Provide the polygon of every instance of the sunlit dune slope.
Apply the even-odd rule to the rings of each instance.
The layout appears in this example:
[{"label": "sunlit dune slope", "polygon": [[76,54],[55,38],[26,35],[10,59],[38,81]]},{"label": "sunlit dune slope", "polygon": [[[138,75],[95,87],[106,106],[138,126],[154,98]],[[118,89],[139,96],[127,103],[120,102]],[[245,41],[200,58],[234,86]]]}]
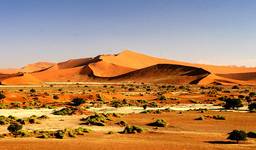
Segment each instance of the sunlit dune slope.
[{"label": "sunlit dune slope", "polygon": [[2,84],[11,85],[34,85],[43,84],[43,82],[32,75],[30,74],[25,74],[21,76],[13,77],[9,78],[2,81]]}]

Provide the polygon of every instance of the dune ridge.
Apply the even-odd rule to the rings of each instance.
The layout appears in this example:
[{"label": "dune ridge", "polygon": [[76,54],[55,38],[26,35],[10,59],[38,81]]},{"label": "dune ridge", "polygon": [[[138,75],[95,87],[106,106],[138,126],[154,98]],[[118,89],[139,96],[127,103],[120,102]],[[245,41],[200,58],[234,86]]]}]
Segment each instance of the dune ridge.
[{"label": "dune ridge", "polygon": [[153,57],[129,50],[125,50],[117,54],[109,55],[99,55],[95,57],[75,59],[71,59],[63,62],[57,63],[40,62],[28,65],[20,69],[11,69],[13,70],[4,69],[0,70],[0,81],[4,84],[41,84],[44,82],[88,82],[86,81],[95,82],[145,82],[160,83],[183,84],[245,84],[256,84],[256,68],[252,68],[229,66],[219,66],[200,64],[196,64],[160,58]]}]

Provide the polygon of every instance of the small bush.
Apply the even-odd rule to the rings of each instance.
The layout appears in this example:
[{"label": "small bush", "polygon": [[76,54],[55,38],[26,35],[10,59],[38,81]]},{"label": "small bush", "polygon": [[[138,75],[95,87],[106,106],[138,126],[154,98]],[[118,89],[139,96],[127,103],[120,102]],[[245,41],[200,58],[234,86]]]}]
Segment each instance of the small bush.
[{"label": "small bush", "polygon": [[20,124],[16,122],[15,122],[13,123],[10,125],[9,125],[7,129],[9,129],[7,130],[13,134],[18,134],[16,133],[24,127]]},{"label": "small bush", "polygon": [[127,126],[128,124],[124,121],[120,121],[116,123],[117,125],[122,126]]},{"label": "small bush", "polygon": [[60,130],[56,131],[54,135],[55,135],[55,137],[59,139],[63,139],[65,135],[64,131],[63,130]]},{"label": "small bush", "polygon": [[157,119],[156,121],[148,124],[150,126],[162,127],[166,127],[167,126],[167,122],[162,119]]},{"label": "small bush", "polygon": [[256,110],[256,102],[250,104],[249,103],[248,108],[250,112],[255,112]]},{"label": "small bush", "polygon": [[100,114],[102,115],[98,114],[96,114],[94,115],[88,116],[87,118],[83,118],[80,120],[84,122],[81,124],[89,125],[104,126],[105,126],[105,121],[110,119],[104,115]]},{"label": "small bush", "polygon": [[129,134],[142,133],[143,131],[144,130],[140,127],[136,126],[126,126],[124,130],[121,132],[119,133],[125,134]]},{"label": "small bush", "polygon": [[229,135],[227,139],[234,140],[238,143],[239,143],[239,141],[243,140],[247,140],[247,135],[245,131],[239,130],[233,130],[233,131],[229,133]]},{"label": "small bush", "polygon": [[70,115],[74,114],[77,109],[73,108],[64,108],[60,110],[58,110],[53,112],[54,115]]},{"label": "small bush", "polygon": [[214,118],[212,119],[219,120],[225,120],[225,117],[221,115],[216,115],[212,117]]},{"label": "small bush", "polygon": [[30,92],[31,93],[35,93],[37,91],[35,89],[31,89]]},{"label": "small bush", "polygon": [[247,137],[252,138],[256,138],[256,132],[254,131],[249,132],[247,133]]},{"label": "small bush", "polygon": [[85,100],[81,98],[74,98],[71,103],[72,106],[79,106],[85,103]]},{"label": "small bush", "polygon": [[226,109],[238,109],[239,107],[243,107],[242,101],[239,99],[233,99],[229,98],[225,101],[225,105],[223,107]]},{"label": "small bush", "polygon": [[0,91],[0,100],[4,99],[5,98],[7,97],[2,93]]}]

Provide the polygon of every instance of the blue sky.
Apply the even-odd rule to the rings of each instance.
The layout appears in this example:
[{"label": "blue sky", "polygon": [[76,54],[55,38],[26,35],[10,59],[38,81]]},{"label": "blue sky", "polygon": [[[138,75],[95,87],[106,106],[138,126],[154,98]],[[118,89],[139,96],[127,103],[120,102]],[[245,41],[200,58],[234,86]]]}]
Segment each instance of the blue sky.
[{"label": "blue sky", "polygon": [[20,67],[28,63],[39,61],[50,61],[57,62],[72,58],[78,58],[98,55],[104,53],[116,53],[124,49],[129,49],[155,56],[199,63],[205,63],[229,65],[233,64],[238,65],[256,66],[256,0],[0,0],[0,49],[1,55],[0,68]]}]

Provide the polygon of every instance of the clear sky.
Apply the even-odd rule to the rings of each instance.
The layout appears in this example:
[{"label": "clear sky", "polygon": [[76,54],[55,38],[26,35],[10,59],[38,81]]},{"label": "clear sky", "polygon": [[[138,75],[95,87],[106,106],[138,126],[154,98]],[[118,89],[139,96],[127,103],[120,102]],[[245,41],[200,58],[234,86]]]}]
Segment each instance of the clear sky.
[{"label": "clear sky", "polygon": [[0,64],[0,68],[20,67],[26,64],[41,61],[50,61],[57,62],[72,58],[78,58],[97,55],[104,53],[116,53],[123,49],[129,49],[155,56],[172,59],[202,63],[221,64],[228,65],[232,64],[239,65],[256,66],[256,0],[0,0],[0,49],[1,55]]}]

